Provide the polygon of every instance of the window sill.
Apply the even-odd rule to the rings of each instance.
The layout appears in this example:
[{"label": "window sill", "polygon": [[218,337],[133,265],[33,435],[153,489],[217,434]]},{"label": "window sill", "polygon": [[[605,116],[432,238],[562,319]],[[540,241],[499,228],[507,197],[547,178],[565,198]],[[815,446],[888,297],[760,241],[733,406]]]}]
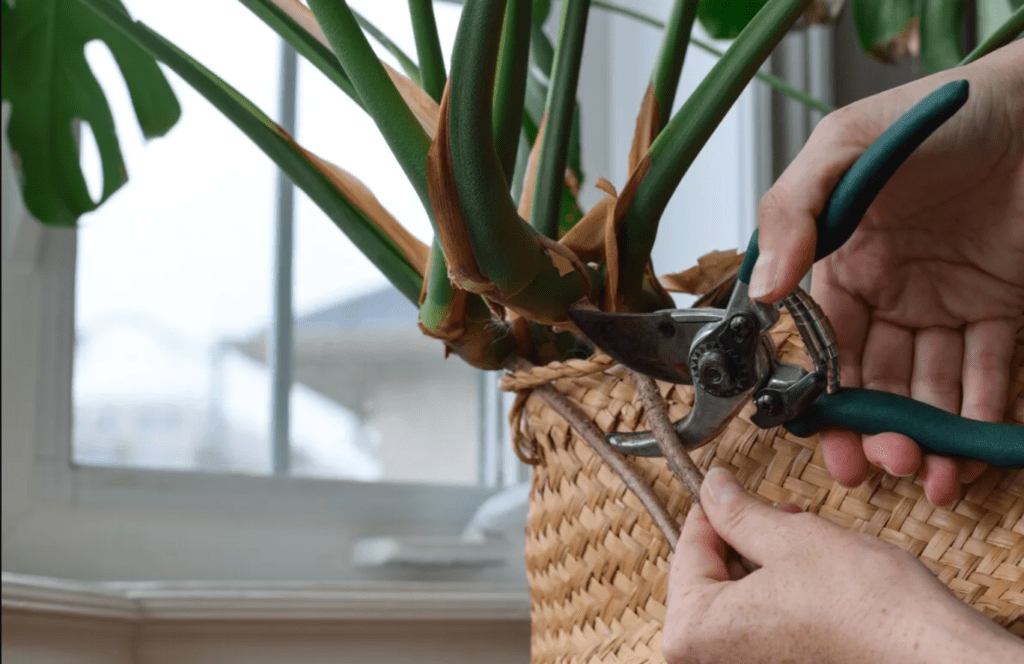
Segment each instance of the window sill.
[{"label": "window sill", "polygon": [[340,620],[474,620],[529,620],[529,595],[524,588],[493,584],[446,584],[406,583],[266,582],[85,582],[4,572],[2,576],[2,607],[4,613],[15,612],[41,613],[55,616],[151,623],[195,620],[214,621]]}]

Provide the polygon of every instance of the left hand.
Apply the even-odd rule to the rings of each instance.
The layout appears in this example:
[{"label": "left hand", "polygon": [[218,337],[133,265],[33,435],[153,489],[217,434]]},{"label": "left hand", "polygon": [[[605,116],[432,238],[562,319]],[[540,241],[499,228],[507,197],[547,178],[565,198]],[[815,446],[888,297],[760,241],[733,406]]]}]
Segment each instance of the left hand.
[{"label": "left hand", "polygon": [[[865,534],[845,530],[813,514],[799,512],[795,506],[777,510],[748,495],[728,472],[716,467],[707,473],[700,495],[708,516],[695,506],[687,518],[671,564],[662,651],[670,664],[782,662],[798,663],[897,662],[903,664],[945,662],[1024,661],[1024,644],[954,597],[923,565],[904,551]],[[726,561],[726,542],[762,568],[747,575],[737,561]]]}]

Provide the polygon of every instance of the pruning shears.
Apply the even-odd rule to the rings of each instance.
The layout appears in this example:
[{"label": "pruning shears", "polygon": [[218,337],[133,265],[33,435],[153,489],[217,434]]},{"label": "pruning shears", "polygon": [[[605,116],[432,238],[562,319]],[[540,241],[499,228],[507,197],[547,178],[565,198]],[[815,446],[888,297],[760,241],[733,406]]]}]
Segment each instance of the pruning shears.
[{"label": "pruning shears", "polygon": [[[893,431],[912,437],[925,451],[953,457],[978,459],[1001,467],[1024,467],[1024,427],[966,419],[904,396],[867,389],[840,387],[837,348],[831,324],[811,296],[799,288],[778,303],[791,313],[814,367],[811,371],[781,360],[768,333],[781,317],[779,307],[751,300],[748,293],[751,273],[759,252],[756,230],[750,241],[727,308],[670,309],[651,313],[614,313],[580,309],[570,313],[575,325],[601,350],[625,366],[663,381],[695,385],[692,411],[673,425],[686,449],[701,447],[721,432],[751,398],[757,408],[750,420],[761,429],[780,426],[799,436],[809,436],[826,427],[840,427],[866,434]],[[817,222],[818,236],[815,261],[830,255],[850,238],[875,196],[905,159],[930,135],[966,103],[969,91],[967,80],[946,83],[917,103],[878,138],[840,179]],[[650,432],[612,434],[608,441],[621,452],[641,456],[661,456],[660,446]]]}]

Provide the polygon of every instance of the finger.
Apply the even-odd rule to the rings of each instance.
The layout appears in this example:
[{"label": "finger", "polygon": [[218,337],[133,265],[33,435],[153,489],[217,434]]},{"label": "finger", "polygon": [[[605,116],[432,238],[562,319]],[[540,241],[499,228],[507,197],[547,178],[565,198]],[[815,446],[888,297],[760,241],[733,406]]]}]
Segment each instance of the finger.
[{"label": "finger", "polygon": [[970,484],[975,481],[988,469],[988,465],[982,461],[974,460],[966,460],[958,463],[959,469],[958,479],[963,484]]},{"label": "finger", "polygon": [[[865,388],[909,396],[914,358],[914,335],[909,329],[878,319],[873,319],[865,340],[861,373],[862,383]],[[920,449],[909,437],[895,433],[882,433],[872,436],[864,436],[863,443],[864,454],[871,463],[885,467],[893,474],[902,475],[914,472],[920,464]]]},{"label": "finger", "polygon": [[[1016,322],[1011,320],[978,322],[967,326],[964,333],[962,381],[962,399],[960,414],[968,418],[989,421],[1002,421],[1007,398],[1010,365],[1016,342]],[[973,482],[985,472],[987,465],[977,460],[958,461],[958,481],[967,484]]]},{"label": "finger", "polygon": [[964,341],[962,332],[950,328],[935,327],[919,330],[914,337],[913,364],[910,396],[915,399],[952,413],[959,413],[961,405],[961,383]]},{"label": "finger", "polygon": [[803,510],[797,505],[789,502],[783,502],[776,505],[777,509],[790,513],[798,513]]},{"label": "finger", "polygon": [[[962,392],[961,388],[964,342],[962,333],[954,329],[936,327],[918,331],[915,336],[914,363],[911,385],[911,396],[915,399],[953,413],[960,412]],[[960,480],[962,465],[955,460],[943,459],[936,455],[925,455],[920,474],[925,493],[931,503],[937,506],[950,506],[961,494]]]},{"label": "finger", "polygon": [[750,297],[772,303],[792,291],[810,268],[814,260],[816,237],[816,219],[820,215],[831,192],[842,176],[864,150],[864,146],[847,143],[847,127],[830,121],[821,123],[798,155],[764,196],[759,204],[759,258],[752,273]]},{"label": "finger", "polygon": [[794,530],[792,516],[765,504],[747,493],[735,478],[726,470],[720,467],[714,467],[707,472],[701,490],[701,501],[710,523],[719,536],[749,560],[763,567],[768,560],[779,560],[788,555],[792,546]]},{"label": "finger", "polygon": [[[851,387],[858,387],[861,383],[861,362],[870,319],[869,311],[863,302],[836,284],[833,261],[827,259],[816,266],[812,279],[812,295],[832,323],[835,332],[839,358],[840,384]],[[867,476],[868,466],[862,446],[860,435],[850,431],[839,429],[826,429],[819,433],[819,445],[827,471],[841,484],[848,487],[859,486]]]},{"label": "finger", "polygon": [[726,544],[711,525],[700,504],[695,501],[684,522],[671,564],[671,584],[673,588],[682,589],[730,580],[730,572],[726,563]]},{"label": "finger", "polygon": [[860,485],[867,476],[868,464],[863,449],[860,435],[851,431],[839,429],[826,429],[819,432],[819,445],[826,468],[830,475],[843,486],[852,487]]},{"label": "finger", "polygon": [[918,474],[929,502],[938,507],[949,507],[960,497],[961,487],[958,478],[958,466],[952,459],[938,455],[926,454]]},{"label": "finger", "polygon": [[891,475],[899,477],[908,477],[914,475],[922,464],[922,455],[920,447],[911,439],[903,435],[892,433],[884,433],[873,436],[865,436],[863,444],[864,455],[871,464],[881,467]]},{"label": "finger", "polygon": [[869,326],[864,344],[861,371],[861,381],[865,388],[909,396],[913,362],[914,336],[910,330],[875,318]]},{"label": "finger", "polygon": [[963,369],[962,377],[963,397],[960,414],[966,418],[995,422],[1002,421],[1006,406],[1010,366],[1015,344],[1016,322],[1008,319],[999,319],[968,324],[964,332]]}]

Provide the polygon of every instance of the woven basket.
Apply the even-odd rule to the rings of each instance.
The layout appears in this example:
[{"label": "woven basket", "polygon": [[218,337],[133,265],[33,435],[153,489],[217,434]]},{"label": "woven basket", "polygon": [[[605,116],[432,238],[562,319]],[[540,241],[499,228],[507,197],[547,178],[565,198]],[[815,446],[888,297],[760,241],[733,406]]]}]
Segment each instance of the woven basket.
[{"label": "woven basket", "polygon": [[[565,421],[537,395],[528,396],[512,425],[520,451],[537,459],[532,481],[525,553],[531,598],[532,663],[661,662],[661,625],[665,611],[670,546],[640,502]],[[896,478],[875,469],[858,488],[845,488],[833,480],[826,470],[816,439],[798,438],[780,428],[760,430],[748,420],[753,409],[749,405],[718,438],[690,454],[702,471],[719,464],[732,471],[749,491],[769,503],[790,501],[843,527],[867,532],[911,552],[961,599],[1016,634],[1024,634],[1024,471],[991,469],[966,489],[964,497],[948,510],[930,505],[917,478]],[[505,386],[526,395],[530,387],[549,382],[579,405],[604,431],[634,431],[648,428],[633,385],[622,367],[599,361],[568,361],[510,375]],[[682,520],[692,501],[661,459],[632,458],[632,463],[672,516]],[[1024,329],[1022,325],[1014,357],[1006,422],[1024,423]],[[783,359],[807,365],[802,343],[791,320],[785,316],[771,333]],[[673,421],[685,415],[692,401],[692,387],[659,383]]]}]

